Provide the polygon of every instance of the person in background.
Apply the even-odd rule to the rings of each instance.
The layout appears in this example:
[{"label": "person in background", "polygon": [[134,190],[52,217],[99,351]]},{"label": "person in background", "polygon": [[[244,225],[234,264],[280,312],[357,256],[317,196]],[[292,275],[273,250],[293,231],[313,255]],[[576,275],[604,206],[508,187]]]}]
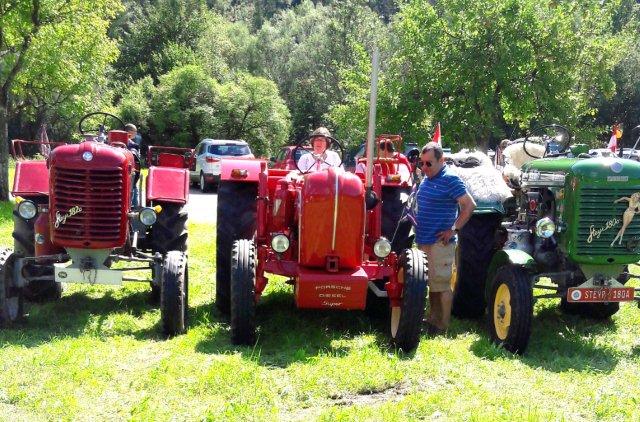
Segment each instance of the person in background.
[{"label": "person in background", "polygon": [[327,169],[330,167],[342,167],[340,156],[334,151],[328,149],[331,143],[332,136],[328,129],[319,126],[310,136],[310,141],[313,149],[311,153],[302,155],[298,161],[298,168],[301,172],[306,173],[314,172]]},{"label": "person in background", "polygon": [[127,123],[125,126],[125,130],[128,135],[128,140],[127,147],[134,155],[136,162],[136,167],[135,176],[133,181],[132,194],[132,206],[135,207],[139,206],[140,202],[139,199],[138,182],[140,175],[140,150],[141,136],[137,132],[137,127],[131,123]]},{"label": "person in background", "polygon": [[440,144],[430,141],[421,151],[420,164],[424,177],[417,191],[417,216],[416,239],[419,249],[426,253],[429,273],[429,310],[426,320],[428,335],[444,334],[449,326],[453,296],[450,283],[452,275],[458,233],[470,218],[476,205],[461,179],[448,169],[444,161],[444,154]]}]

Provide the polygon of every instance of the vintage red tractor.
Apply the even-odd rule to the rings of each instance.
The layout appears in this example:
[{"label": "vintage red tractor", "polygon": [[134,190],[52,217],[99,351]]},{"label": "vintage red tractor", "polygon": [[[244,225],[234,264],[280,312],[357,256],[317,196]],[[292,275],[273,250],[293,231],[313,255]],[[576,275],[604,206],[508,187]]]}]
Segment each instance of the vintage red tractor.
[{"label": "vintage red tractor", "polygon": [[[365,181],[365,175],[346,172],[340,168],[331,168],[311,173],[268,168],[265,160],[223,160],[218,198],[216,304],[223,313],[230,314],[232,341],[237,344],[253,344],[256,339],[256,305],[267,284],[267,273],[287,277],[294,288],[295,303],[298,308],[357,310],[385,301],[389,317],[388,329],[393,343],[405,351],[413,350],[419,342],[427,289],[427,262],[422,252],[410,248],[409,232],[400,221],[402,212],[412,181],[402,179],[397,166],[407,166],[405,174],[411,173],[410,165],[400,156],[382,159],[371,156],[368,163],[372,177]],[[329,137],[332,147],[343,150],[337,140]],[[302,141],[297,148],[310,148]]]},{"label": "vintage red tractor", "polygon": [[[16,199],[14,214],[14,250],[0,251],[1,320],[6,325],[24,316],[23,302],[25,298],[34,301],[53,300],[61,297],[61,283],[78,283],[120,285],[125,281],[150,281],[127,276],[131,271],[149,269],[152,275],[151,284],[153,301],[160,302],[163,333],[170,336],[184,333],[187,327],[188,290],[187,247],[187,215],[184,208],[188,198],[188,157],[169,166],[150,166],[146,179],[141,175],[137,151],[128,149],[128,135],[124,130],[108,130],[114,127],[124,128],[123,122],[115,116],[100,112],[84,116],[79,125],[84,140],[79,144],[13,140],[13,154],[17,161],[12,193]],[[21,149],[28,144],[37,144],[46,159],[26,160]],[[97,133],[89,133],[85,127],[97,118],[101,119]],[[134,196],[137,191],[142,193],[143,182],[145,188],[139,202]],[[114,265],[119,262],[128,262],[135,265]]]}]

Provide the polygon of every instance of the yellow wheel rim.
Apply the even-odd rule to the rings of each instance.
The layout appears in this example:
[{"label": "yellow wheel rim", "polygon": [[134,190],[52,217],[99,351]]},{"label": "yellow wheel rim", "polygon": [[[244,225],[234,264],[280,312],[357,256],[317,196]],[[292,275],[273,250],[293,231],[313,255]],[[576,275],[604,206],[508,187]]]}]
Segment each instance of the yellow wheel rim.
[{"label": "yellow wheel rim", "polygon": [[508,334],[511,320],[510,290],[506,284],[501,284],[496,293],[493,308],[493,317],[495,330],[497,337],[501,340],[505,340]]},{"label": "yellow wheel rim", "polygon": [[[402,307],[391,307],[390,325],[390,329],[392,338],[396,338],[402,312]],[[404,268],[400,268],[397,277],[398,283],[404,284]]]}]

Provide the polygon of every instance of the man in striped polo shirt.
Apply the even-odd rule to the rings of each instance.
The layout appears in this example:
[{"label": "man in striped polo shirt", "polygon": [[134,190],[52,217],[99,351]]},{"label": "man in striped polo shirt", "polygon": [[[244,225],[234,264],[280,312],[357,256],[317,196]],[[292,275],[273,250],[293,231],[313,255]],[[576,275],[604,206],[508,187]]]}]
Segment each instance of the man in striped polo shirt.
[{"label": "man in striped polo shirt", "polygon": [[445,333],[449,325],[452,302],[451,279],[458,232],[470,218],[476,205],[473,199],[468,193],[462,180],[447,168],[444,160],[442,147],[438,143],[430,142],[422,148],[420,166],[425,176],[419,187],[417,195],[417,215],[416,242],[419,248],[427,254],[429,277],[429,298],[430,306],[426,320],[428,333],[433,334]]}]

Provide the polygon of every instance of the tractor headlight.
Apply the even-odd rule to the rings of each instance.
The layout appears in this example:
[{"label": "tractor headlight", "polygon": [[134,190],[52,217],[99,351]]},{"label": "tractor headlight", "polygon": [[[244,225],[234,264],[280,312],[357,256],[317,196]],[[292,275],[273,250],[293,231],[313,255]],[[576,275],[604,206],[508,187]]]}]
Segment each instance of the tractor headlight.
[{"label": "tractor headlight", "polygon": [[375,242],[373,250],[374,250],[374,254],[379,258],[384,258],[388,256],[391,252],[391,244],[386,238],[382,237]]},{"label": "tractor headlight", "polygon": [[271,243],[272,249],[278,253],[282,253],[286,252],[289,248],[290,246],[290,242],[287,236],[283,234],[276,234],[272,239]]},{"label": "tractor headlight", "polygon": [[536,235],[542,238],[549,238],[555,233],[556,229],[555,223],[548,217],[545,217],[537,221],[536,226]]},{"label": "tractor headlight", "polygon": [[24,200],[18,204],[18,213],[22,218],[27,220],[31,219],[35,217],[37,213],[37,207],[35,203],[29,200]]},{"label": "tractor headlight", "polygon": [[143,208],[139,213],[139,219],[144,225],[149,226],[153,225],[157,220],[157,216],[156,211],[152,208]]}]

